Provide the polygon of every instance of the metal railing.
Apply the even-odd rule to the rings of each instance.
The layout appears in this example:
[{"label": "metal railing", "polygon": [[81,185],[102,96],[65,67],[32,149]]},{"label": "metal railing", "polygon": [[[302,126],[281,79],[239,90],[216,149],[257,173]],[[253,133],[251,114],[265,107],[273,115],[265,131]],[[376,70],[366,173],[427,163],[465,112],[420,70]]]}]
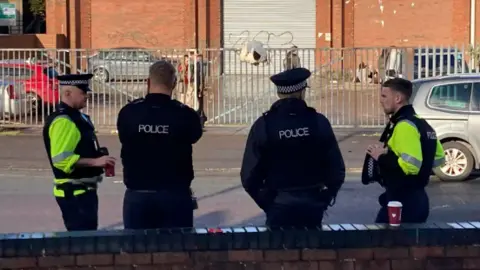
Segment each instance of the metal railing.
[{"label": "metal railing", "polygon": [[[90,115],[98,127],[115,129],[117,113],[127,102],[145,95],[149,66],[158,59],[167,59],[177,67],[179,80],[173,97],[193,107],[199,107],[199,100],[194,98],[199,92],[203,93],[203,106],[207,119],[207,125],[251,125],[277,99],[274,87],[269,79],[270,75],[283,71],[286,67],[289,49],[268,49],[267,62],[254,65],[240,61],[239,49],[223,49],[187,50],[155,50],[135,49],[103,50],[59,49],[55,50],[37,49],[30,50],[10,49],[0,50],[0,84],[23,85],[9,95],[0,93],[0,126],[42,126],[46,116],[54,110],[54,105],[59,102],[59,93],[55,74],[93,73],[95,76],[91,86],[94,92],[84,112]],[[298,49],[295,54],[301,65],[312,71],[306,98],[308,104],[326,115],[335,127],[369,128],[383,126],[386,120],[378,101],[381,81],[398,76],[413,79],[453,74],[476,72],[477,55],[467,47],[449,47],[318,49]]]}]

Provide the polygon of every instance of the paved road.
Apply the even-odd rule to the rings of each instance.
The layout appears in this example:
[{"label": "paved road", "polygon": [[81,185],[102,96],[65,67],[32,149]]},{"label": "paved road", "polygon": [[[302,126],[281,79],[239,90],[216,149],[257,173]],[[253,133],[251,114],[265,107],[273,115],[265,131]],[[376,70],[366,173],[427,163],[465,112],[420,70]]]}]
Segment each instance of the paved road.
[{"label": "paved road", "polygon": [[[238,170],[240,166],[246,139],[245,130],[241,129],[234,130],[230,128],[225,128],[228,132],[217,129],[212,129],[206,132],[202,139],[194,146],[194,161],[195,169],[200,171],[211,170]],[[37,134],[29,134],[20,136],[0,136],[0,168],[39,170],[49,170],[48,162],[46,159],[42,138]],[[337,136],[347,167],[357,170],[361,168],[364,156],[364,152],[367,145],[378,140],[378,136],[367,136],[361,133],[353,133],[341,132]],[[113,135],[100,135],[99,140],[100,144],[108,147],[113,156],[119,157],[120,145],[117,136]],[[122,169],[118,166],[119,173]]]},{"label": "paved road", "polygon": [[[52,231],[64,229],[59,211],[51,194],[51,173],[46,162],[41,138],[37,135],[26,135],[22,136],[0,136],[0,232]],[[259,225],[264,222],[264,216],[239,185],[238,174],[245,141],[245,132],[222,132],[210,130],[195,148],[194,163],[196,170],[196,179],[193,187],[199,199],[200,208],[196,213],[196,226],[235,226],[252,224]],[[350,174],[345,185],[339,195],[337,204],[329,211],[325,221],[331,223],[368,223],[374,219],[378,207],[377,197],[381,190],[376,184],[364,188],[359,181],[358,171],[362,164],[365,146],[376,141],[376,137],[344,133],[337,136]],[[479,213],[478,208],[480,197],[480,180],[464,183],[446,183],[432,182],[429,192],[431,198],[432,220],[438,221],[461,220],[478,220]],[[121,169],[118,165],[117,177],[105,180],[100,190],[100,223],[103,228],[121,228],[121,211],[124,188],[121,182]],[[119,153],[119,145],[116,136],[100,136],[100,142],[109,147],[116,157]]]},{"label": "paved road", "polygon": [[[0,232],[17,232],[54,231],[63,230],[63,226],[58,208],[51,196],[51,180],[49,172],[22,172],[0,171]],[[194,189],[199,199],[199,208],[196,212],[195,226],[226,226],[261,225],[264,221],[264,216],[240,186],[237,173],[219,172],[198,172],[194,185]],[[473,181],[468,183],[456,184],[433,182],[428,191],[431,197],[431,221],[469,220],[479,220],[480,181]],[[358,179],[358,175],[350,175],[339,195],[337,204],[329,210],[324,222],[333,223],[371,223],[375,216],[377,208],[377,197],[381,190],[378,185],[362,186]],[[100,227],[109,229],[122,228],[122,201],[124,189],[120,176],[104,181],[100,191]]]}]

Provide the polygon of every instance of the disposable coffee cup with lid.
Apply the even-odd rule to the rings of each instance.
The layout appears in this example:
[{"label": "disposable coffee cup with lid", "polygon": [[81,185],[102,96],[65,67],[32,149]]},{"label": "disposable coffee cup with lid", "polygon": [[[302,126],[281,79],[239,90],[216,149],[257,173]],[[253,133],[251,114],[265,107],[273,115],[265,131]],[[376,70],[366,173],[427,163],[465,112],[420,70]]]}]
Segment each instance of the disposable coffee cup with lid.
[{"label": "disposable coffee cup with lid", "polygon": [[400,226],[401,222],[402,208],[403,206],[401,202],[397,201],[390,201],[388,204],[388,212],[389,222],[390,226]]}]

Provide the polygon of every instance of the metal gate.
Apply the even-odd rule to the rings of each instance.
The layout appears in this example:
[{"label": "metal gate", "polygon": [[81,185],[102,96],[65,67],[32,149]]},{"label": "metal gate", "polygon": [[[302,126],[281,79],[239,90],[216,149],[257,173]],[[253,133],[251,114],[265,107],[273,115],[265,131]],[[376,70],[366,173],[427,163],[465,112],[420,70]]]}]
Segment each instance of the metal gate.
[{"label": "metal gate", "polygon": [[[260,1],[250,0],[224,0],[223,30],[224,34],[223,39],[225,49],[239,49],[247,42],[253,40],[259,41],[263,43],[267,49],[286,49],[296,46],[299,48],[315,48],[316,38],[316,0],[300,0],[296,1],[286,0],[264,0]],[[242,69],[246,69],[239,60],[238,51],[231,51],[224,54],[224,74],[240,74]],[[282,52],[270,52],[270,63],[259,70],[260,73],[270,74],[276,72],[282,68],[282,63],[285,56],[286,50],[282,50]],[[300,56],[303,67],[314,69],[314,55],[304,54]]]},{"label": "metal gate", "polygon": [[[272,102],[276,98],[273,86],[269,79],[270,76],[283,70],[289,49],[295,46],[299,48],[298,53],[301,66],[314,70],[315,64],[316,28],[316,0],[264,0],[260,1],[248,0],[224,0],[223,13],[223,42],[224,47],[222,61],[222,98],[226,104],[219,109],[219,114],[212,119],[213,123],[219,121],[229,123],[253,122],[262,112],[268,109]],[[246,63],[240,61],[240,49],[253,40],[261,42],[267,50],[268,61],[257,66]]]}]

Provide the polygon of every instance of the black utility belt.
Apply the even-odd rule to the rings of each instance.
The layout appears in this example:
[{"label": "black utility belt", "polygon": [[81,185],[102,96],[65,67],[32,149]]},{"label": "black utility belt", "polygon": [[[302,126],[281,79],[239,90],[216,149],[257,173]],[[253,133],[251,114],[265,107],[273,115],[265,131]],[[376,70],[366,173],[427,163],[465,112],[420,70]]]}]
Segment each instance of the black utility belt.
[{"label": "black utility belt", "polygon": [[171,192],[178,193],[193,194],[192,190],[189,188],[182,189],[180,188],[176,189],[172,188],[162,188],[156,189],[138,188],[134,188],[136,189],[131,188],[127,188],[128,191],[142,193],[156,193]]},{"label": "black utility belt", "polygon": [[66,191],[67,190],[78,190],[93,189],[97,189],[98,185],[96,184],[90,184],[72,183],[63,183],[61,184],[55,184],[55,186],[57,189]]},{"label": "black utility belt", "polygon": [[322,185],[311,186],[303,187],[294,187],[272,189],[275,191],[278,192],[292,193],[299,192],[314,192],[326,190],[326,186],[322,184]]}]

